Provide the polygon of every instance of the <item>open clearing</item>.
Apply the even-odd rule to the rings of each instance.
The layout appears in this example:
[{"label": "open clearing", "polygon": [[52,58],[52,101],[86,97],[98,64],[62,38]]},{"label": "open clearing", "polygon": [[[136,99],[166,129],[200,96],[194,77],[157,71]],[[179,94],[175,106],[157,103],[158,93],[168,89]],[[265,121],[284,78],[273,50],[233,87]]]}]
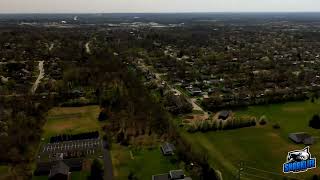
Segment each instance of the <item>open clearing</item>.
[{"label": "open clearing", "polygon": [[95,131],[99,131],[101,126],[99,121],[97,119],[98,115],[100,111],[98,106],[87,106],[83,107],[55,107],[49,111],[48,116],[47,122],[44,127],[44,133],[43,137],[47,139],[49,137],[65,133],[70,134],[75,134],[85,132]]},{"label": "open clearing", "polygon": [[134,172],[138,180],[150,180],[153,175],[165,173],[169,172],[170,170],[179,169],[175,161],[171,161],[172,157],[167,157],[163,156],[159,148],[147,149],[131,150],[134,159],[131,158],[130,152],[130,148],[118,145],[119,144],[114,144],[111,151],[115,180],[127,180],[130,172]]},{"label": "open clearing", "polygon": [[[194,148],[201,147],[205,149],[208,153],[210,163],[222,172],[225,179],[235,179],[238,172],[238,165],[240,161],[244,161],[245,165],[267,171],[278,173],[282,176],[282,164],[285,162],[288,151],[305,148],[305,145],[296,145],[288,139],[288,133],[297,132],[307,132],[314,136],[320,137],[320,130],[316,130],[308,127],[308,123],[313,115],[320,112],[320,102],[312,103],[308,101],[304,102],[293,102],[281,104],[258,106],[252,106],[247,109],[241,110],[235,112],[237,116],[252,115],[258,118],[265,114],[269,120],[267,125],[240,129],[223,131],[191,134],[181,129],[181,134],[192,144]],[[283,177],[260,171],[245,168],[244,172],[272,179],[283,179]],[[289,174],[286,176],[303,179],[314,174],[320,174],[320,169],[314,169],[305,173],[295,174]],[[320,147],[318,143],[310,146],[311,155],[316,157],[320,157]],[[273,129],[272,124],[276,122],[280,124],[281,129]],[[243,175],[248,179],[256,179],[255,177],[248,175]]]}]

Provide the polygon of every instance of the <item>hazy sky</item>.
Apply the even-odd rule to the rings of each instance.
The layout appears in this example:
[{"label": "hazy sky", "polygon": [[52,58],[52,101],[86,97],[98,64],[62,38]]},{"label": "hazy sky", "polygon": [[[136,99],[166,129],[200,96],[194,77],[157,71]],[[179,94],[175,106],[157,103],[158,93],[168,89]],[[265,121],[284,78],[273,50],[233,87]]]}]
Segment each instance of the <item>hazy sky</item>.
[{"label": "hazy sky", "polygon": [[127,12],[223,12],[230,11],[234,12],[249,11],[314,11],[320,12],[320,0],[0,0],[0,13],[68,13],[91,12],[96,13]]}]

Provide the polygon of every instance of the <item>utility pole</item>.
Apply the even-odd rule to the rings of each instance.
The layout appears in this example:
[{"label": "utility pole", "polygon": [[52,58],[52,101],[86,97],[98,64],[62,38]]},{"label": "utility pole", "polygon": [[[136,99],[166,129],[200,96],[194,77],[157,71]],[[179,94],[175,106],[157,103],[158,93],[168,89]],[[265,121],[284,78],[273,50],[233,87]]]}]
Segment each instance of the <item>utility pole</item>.
[{"label": "utility pole", "polygon": [[243,165],[244,167],[244,162],[242,161],[240,161],[238,171],[238,180],[242,179],[241,178],[241,174],[244,170]]}]

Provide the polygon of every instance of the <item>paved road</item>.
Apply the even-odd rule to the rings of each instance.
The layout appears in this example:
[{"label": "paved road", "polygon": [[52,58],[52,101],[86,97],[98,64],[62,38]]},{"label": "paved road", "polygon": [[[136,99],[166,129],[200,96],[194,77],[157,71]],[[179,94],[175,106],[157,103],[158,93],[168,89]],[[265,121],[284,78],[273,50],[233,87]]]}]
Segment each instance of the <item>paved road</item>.
[{"label": "paved road", "polygon": [[[163,74],[157,73],[152,71],[152,69],[148,66],[146,66],[143,62],[141,63],[140,64],[140,68],[145,69],[143,70],[148,70],[153,73],[156,77],[157,82],[160,83],[165,82],[169,88],[170,90],[175,92],[175,94],[179,95],[183,94],[181,91],[175,88],[164,81],[161,77],[161,75],[165,75]],[[193,106],[193,110],[202,111],[203,113],[204,118],[207,119],[209,116],[208,112],[202,109],[202,107],[195,103],[197,102],[196,98],[191,98],[187,96],[189,95],[184,94],[187,99],[192,105]]]},{"label": "paved road", "polygon": [[113,172],[112,163],[111,154],[109,150],[104,148],[103,146],[103,154],[104,158],[103,156],[104,166],[104,180],[113,180]]}]

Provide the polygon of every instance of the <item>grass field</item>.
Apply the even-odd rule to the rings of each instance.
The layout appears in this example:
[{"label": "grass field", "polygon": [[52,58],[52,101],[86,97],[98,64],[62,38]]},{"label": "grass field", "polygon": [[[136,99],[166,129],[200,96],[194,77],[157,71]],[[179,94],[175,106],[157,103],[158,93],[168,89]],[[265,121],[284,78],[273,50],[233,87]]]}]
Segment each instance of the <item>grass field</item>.
[{"label": "grass field", "polygon": [[[85,171],[82,171],[78,172],[72,172],[70,178],[71,176],[70,180],[87,180],[87,176],[88,177],[90,173]],[[48,176],[33,176],[32,180],[48,180]]]},{"label": "grass field", "polygon": [[3,179],[7,178],[5,177],[9,175],[9,166],[1,165],[0,166],[0,180]]},{"label": "grass field", "polygon": [[0,165],[0,174],[3,174],[8,173],[9,167],[8,166]]},{"label": "grass field", "polygon": [[166,173],[170,171],[170,170],[179,169],[177,164],[173,161],[171,162],[172,157],[164,157],[161,153],[159,148],[149,150],[147,149],[135,150],[131,150],[132,156],[130,154],[130,148],[121,146],[117,144],[114,144],[111,152],[112,156],[113,168],[114,170],[115,180],[127,180],[130,172],[134,172],[138,180],[151,180],[152,175]]},{"label": "grass field", "polygon": [[47,139],[49,137],[65,133],[72,134],[100,130],[101,125],[97,119],[100,110],[98,106],[87,106],[83,107],[56,107],[50,110],[48,113],[47,123],[45,125],[43,129],[44,132],[43,137]]},{"label": "grass field", "polygon": [[[190,134],[182,130],[181,134],[192,143],[194,148],[203,147],[208,153],[210,163],[222,172],[225,179],[235,179],[238,172],[238,165],[240,161],[244,161],[245,165],[251,167],[284,175],[282,172],[282,164],[285,162],[288,151],[304,148],[304,145],[297,145],[291,142],[288,138],[288,133],[305,131],[315,136],[320,136],[320,130],[316,130],[308,127],[308,123],[311,117],[316,113],[320,113],[320,102],[312,103],[307,101],[305,102],[293,102],[282,104],[249,107],[248,109],[236,111],[236,116],[251,115],[258,117],[265,114],[269,120],[268,125],[240,129],[216,132],[200,133]],[[244,172],[253,175],[243,175],[248,179],[260,179],[254,176],[260,176],[269,179],[283,179],[283,177],[265,172],[246,168]],[[305,173],[297,174],[288,174],[287,176],[303,179],[314,174],[320,174],[320,169],[314,169]],[[311,154],[316,157],[320,157],[320,144],[311,145]],[[281,129],[273,129],[272,124],[276,122],[280,124]]]},{"label": "grass field", "polygon": [[72,172],[71,175],[71,180],[87,180],[87,178],[90,174],[90,172],[85,171],[81,171],[79,172]]}]

